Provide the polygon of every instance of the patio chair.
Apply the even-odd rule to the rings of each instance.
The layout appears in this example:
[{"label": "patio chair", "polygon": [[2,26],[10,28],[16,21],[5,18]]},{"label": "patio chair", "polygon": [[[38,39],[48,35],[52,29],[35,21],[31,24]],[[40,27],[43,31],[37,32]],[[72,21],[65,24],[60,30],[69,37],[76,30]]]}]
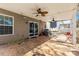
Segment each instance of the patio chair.
[{"label": "patio chair", "polygon": [[67,38],[66,42],[67,40],[71,41],[72,35],[72,33],[70,32],[66,32],[65,34]]}]

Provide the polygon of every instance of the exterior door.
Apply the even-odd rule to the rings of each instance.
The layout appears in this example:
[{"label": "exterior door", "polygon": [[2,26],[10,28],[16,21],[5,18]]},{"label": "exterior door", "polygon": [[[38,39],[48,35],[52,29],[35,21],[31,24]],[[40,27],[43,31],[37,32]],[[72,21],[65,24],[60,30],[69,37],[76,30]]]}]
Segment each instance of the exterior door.
[{"label": "exterior door", "polygon": [[38,23],[36,22],[29,22],[29,37],[34,37],[38,36]]},{"label": "exterior door", "polygon": [[35,33],[34,31],[34,35],[38,35],[38,23],[34,23],[34,27],[35,25],[34,29]]}]

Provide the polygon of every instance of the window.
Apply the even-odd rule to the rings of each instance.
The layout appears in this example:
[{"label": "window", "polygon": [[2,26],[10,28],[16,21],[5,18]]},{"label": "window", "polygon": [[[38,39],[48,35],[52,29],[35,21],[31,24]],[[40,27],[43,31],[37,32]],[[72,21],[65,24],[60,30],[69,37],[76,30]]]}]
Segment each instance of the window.
[{"label": "window", "polygon": [[76,18],[76,34],[77,36],[76,35],[78,41],[79,39],[79,11],[77,11]]},{"label": "window", "polygon": [[4,17],[2,16],[0,16],[0,24],[3,24],[4,22]]},{"label": "window", "polygon": [[13,34],[13,17],[0,15],[0,35],[11,34]]},{"label": "window", "polygon": [[59,28],[65,28],[63,29],[68,28],[70,28],[71,20],[65,20],[57,22],[59,23]]},{"label": "window", "polygon": [[77,12],[76,17],[77,21],[76,19],[76,27],[79,28],[79,12]]}]

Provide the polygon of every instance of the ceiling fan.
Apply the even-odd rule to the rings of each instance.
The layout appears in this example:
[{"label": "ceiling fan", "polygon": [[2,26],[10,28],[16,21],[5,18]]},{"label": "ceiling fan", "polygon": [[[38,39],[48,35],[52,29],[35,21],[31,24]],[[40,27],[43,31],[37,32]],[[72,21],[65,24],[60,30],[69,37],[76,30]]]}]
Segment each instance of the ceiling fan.
[{"label": "ceiling fan", "polygon": [[36,17],[40,15],[42,16],[46,16],[47,13],[48,15],[48,11],[42,11],[41,8],[39,8],[35,11],[38,12],[33,14],[36,14]]}]

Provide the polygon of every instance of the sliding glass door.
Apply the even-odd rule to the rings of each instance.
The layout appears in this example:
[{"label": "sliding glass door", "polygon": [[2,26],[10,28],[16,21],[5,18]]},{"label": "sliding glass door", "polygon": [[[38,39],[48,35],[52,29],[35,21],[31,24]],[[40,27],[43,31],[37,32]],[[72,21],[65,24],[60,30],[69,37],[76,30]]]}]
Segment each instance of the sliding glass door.
[{"label": "sliding glass door", "polygon": [[34,28],[35,33],[34,31],[34,35],[38,35],[38,23],[34,23],[35,27]]},{"label": "sliding glass door", "polygon": [[36,22],[29,22],[29,37],[34,37],[38,36],[38,23]]}]

